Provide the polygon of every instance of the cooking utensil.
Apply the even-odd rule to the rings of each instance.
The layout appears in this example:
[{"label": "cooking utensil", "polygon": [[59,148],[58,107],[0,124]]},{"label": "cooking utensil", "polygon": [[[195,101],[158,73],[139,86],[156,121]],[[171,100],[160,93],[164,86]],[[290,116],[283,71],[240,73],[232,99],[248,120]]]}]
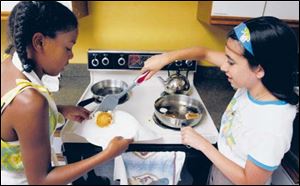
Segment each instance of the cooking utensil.
[{"label": "cooking utensil", "polygon": [[[154,114],[161,123],[167,126],[175,129],[179,129],[184,126],[193,126],[191,127],[198,125],[203,117],[205,112],[204,108],[201,103],[197,100],[185,95],[180,94],[176,94],[172,95],[169,95],[163,96],[157,99],[154,104],[155,110]],[[186,118],[186,114],[190,112],[191,113],[198,114],[196,115],[200,117],[197,117],[189,119]]]},{"label": "cooking utensil", "polygon": [[145,79],[147,75],[148,75],[150,71],[147,71],[141,75],[137,78],[136,78],[130,87],[123,90],[121,93],[117,94],[111,94],[104,97],[102,101],[98,106],[92,113],[92,116],[95,112],[100,111],[105,111],[114,110],[114,109],[117,105],[120,98],[126,94],[126,93],[132,89],[137,85],[141,84]]},{"label": "cooking utensil", "polygon": [[[91,87],[91,92],[93,93],[93,97],[86,99],[78,103],[77,105],[83,107],[93,102],[100,103],[101,103],[102,100],[104,96],[111,94],[117,94],[122,92],[123,90],[128,88],[128,85],[124,81],[107,79],[108,80],[103,80],[96,83]],[[121,104],[128,100],[129,96],[129,93],[127,93],[119,100],[119,104]]]}]

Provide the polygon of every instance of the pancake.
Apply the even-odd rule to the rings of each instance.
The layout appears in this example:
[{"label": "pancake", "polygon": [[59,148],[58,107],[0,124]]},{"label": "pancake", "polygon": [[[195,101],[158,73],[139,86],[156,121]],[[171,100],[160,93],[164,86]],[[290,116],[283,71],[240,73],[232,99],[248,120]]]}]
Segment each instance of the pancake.
[{"label": "pancake", "polygon": [[96,123],[100,128],[101,126],[101,128],[110,126],[112,123],[112,116],[111,112],[98,112],[98,114],[97,112],[95,116],[96,118]]}]

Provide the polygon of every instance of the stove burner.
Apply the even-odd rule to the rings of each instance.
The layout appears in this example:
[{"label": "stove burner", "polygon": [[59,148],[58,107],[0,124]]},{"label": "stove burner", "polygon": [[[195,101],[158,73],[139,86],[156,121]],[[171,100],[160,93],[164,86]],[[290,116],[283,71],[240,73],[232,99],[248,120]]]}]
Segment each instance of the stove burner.
[{"label": "stove burner", "polygon": [[175,130],[179,131],[181,129],[179,128],[175,128],[168,126],[164,124],[160,121],[159,120],[155,115],[154,113],[153,116],[153,121],[159,126],[163,128]]}]

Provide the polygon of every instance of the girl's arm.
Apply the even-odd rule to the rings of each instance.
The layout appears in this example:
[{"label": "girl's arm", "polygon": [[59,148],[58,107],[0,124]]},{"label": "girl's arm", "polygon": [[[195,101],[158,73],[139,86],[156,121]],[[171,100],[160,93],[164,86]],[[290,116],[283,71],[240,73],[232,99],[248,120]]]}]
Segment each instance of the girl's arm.
[{"label": "girl's arm", "polygon": [[213,64],[217,66],[221,66],[221,65],[225,60],[226,62],[226,57],[224,53],[222,52],[215,51],[202,47],[191,47],[193,48],[188,48],[180,50],[169,52],[164,54],[168,56],[169,62],[171,62],[177,60],[186,60],[184,59],[193,60],[199,60],[197,61],[203,60],[208,61]]},{"label": "girl's arm", "polygon": [[16,97],[13,104],[14,110],[14,114],[19,116],[14,118],[12,114],[9,117],[14,119],[10,121],[14,123],[13,127],[16,132],[20,142],[22,157],[22,161],[24,165],[26,176],[29,184],[44,184],[48,185],[59,184],[67,184],[77,179],[87,172],[91,170],[96,166],[101,164],[115,157],[124,151],[132,140],[128,140],[118,137],[114,138],[106,149],[99,153],[91,157],[81,161],[52,169],[51,164],[51,154],[49,136],[49,109],[47,100],[36,90],[32,89],[28,89],[20,94]]},{"label": "girl's arm", "polygon": [[228,159],[215,148],[212,144],[190,127],[186,127],[182,129],[182,140],[183,144],[189,145],[205,154],[207,158],[211,160],[214,165],[229,179],[232,183],[240,185],[250,184],[255,185],[265,184],[272,174],[272,172],[263,169],[255,165],[251,161],[247,160],[245,169],[241,167],[234,162]]},{"label": "girl's arm", "polygon": [[196,60],[200,61],[201,60],[205,60],[210,62],[219,67],[220,67],[222,63],[226,61],[227,59],[224,53],[215,51],[201,47],[192,47],[194,48],[190,48],[173,51],[153,56],[147,60],[145,62],[142,72],[150,71],[151,72],[147,75],[146,79],[150,79],[153,75],[165,66],[172,62],[176,60]]}]

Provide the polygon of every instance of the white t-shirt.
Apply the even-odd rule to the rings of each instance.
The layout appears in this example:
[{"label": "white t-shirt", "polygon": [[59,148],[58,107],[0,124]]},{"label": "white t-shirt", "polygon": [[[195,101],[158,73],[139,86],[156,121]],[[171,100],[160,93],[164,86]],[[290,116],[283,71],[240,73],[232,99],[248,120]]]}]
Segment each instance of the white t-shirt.
[{"label": "white t-shirt", "polygon": [[259,167],[269,171],[274,171],[279,166],[284,155],[290,148],[293,130],[293,121],[297,111],[296,106],[291,105],[283,101],[258,101],[253,98],[246,89],[239,89],[235,94],[223,115],[221,124],[220,133],[218,140],[218,150],[228,158],[244,168],[247,160],[249,160]]}]

